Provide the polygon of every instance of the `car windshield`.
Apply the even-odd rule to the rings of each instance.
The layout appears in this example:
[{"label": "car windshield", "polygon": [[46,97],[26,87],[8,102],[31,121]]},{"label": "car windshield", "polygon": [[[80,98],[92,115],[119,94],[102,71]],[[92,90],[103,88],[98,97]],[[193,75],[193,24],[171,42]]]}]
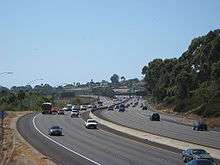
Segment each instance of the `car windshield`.
[{"label": "car windshield", "polygon": [[191,152],[196,155],[205,154],[206,154],[208,153],[204,150],[198,149],[194,150]]},{"label": "car windshield", "polygon": [[211,161],[207,160],[197,160],[197,165],[213,165],[213,163]]},{"label": "car windshield", "polygon": [[96,120],[87,120],[88,123],[93,123],[93,122],[97,123]]},{"label": "car windshield", "polygon": [[55,126],[51,127],[51,129],[60,129],[60,127],[58,126]]}]

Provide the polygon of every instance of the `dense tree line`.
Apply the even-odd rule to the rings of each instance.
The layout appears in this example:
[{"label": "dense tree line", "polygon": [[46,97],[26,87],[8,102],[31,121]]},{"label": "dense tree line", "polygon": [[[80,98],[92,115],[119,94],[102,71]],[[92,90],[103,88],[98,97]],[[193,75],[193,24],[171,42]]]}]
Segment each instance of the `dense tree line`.
[{"label": "dense tree line", "polygon": [[52,96],[48,96],[32,91],[25,91],[21,90],[17,92],[15,92],[7,90],[8,91],[1,91],[0,94],[0,109],[3,110],[9,111],[32,110],[40,110],[43,102],[53,102],[53,100]]},{"label": "dense tree line", "polygon": [[193,39],[187,51],[182,54],[180,58],[164,59],[155,59],[147,65],[143,67],[142,72],[145,76],[144,80],[145,80],[147,92],[153,96],[157,102],[162,102],[168,104],[175,105],[175,110],[181,112],[192,112],[204,116],[220,116],[220,29],[214,31],[210,31],[207,35],[203,36]]}]

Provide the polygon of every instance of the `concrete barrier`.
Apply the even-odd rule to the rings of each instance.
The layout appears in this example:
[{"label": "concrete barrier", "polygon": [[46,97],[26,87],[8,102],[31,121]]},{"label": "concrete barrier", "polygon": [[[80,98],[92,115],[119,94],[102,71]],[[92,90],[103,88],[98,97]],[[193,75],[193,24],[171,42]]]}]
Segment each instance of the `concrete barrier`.
[{"label": "concrete barrier", "polygon": [[104,120],[98,117],[91,112],[90,112],[89,116],[94,119],[99,123],[108,127],[127,134],[138,138],[147,140],[153,142],[169,146],[174,147],[179,149],[184,150],[187,148],[200,148],[205,150],[210,153],[211,156],[215,158],[220,160],[220,150],[209,147],[204,146],[191,143],[178,140],[161,136],[156,135],[142,131],[126,127],[127,126],[118,125],[112,122]]}]

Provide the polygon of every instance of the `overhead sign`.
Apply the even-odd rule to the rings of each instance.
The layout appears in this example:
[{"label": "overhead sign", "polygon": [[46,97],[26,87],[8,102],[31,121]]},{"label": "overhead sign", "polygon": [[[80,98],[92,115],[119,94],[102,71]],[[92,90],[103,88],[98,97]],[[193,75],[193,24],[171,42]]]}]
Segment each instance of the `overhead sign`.
[{"label": "overhead sign", "polygon": [[5,111],[0,111],[0,118],[4,118],[7,114]]}]

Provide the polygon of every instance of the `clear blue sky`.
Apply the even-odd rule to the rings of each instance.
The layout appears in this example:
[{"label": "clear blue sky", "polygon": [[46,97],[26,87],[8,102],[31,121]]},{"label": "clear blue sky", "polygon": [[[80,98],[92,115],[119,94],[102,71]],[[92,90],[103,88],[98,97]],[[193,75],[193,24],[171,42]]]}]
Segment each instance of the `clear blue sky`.
[{"label": "clear blue sky", "polygon": [[52,85],[58,85],[63,83],[82,82],[86,82],[92,79],[95,81],[108,80],[112,74],[116,73],[127,78],[141,77],[141,70],[143,66],[155,58],[166,58],[179,57],[187,48],[190,43],[192,38],[205,34],[211,30],[220,28],[220,0],[143,0],[35,0],[2,0],[0,3],[0,72],[9,71],[13,71],[14,75],[8,75],[0,76],[0,85],[10,87],[14,85],[25,85],[29,82],[35,79],[43,78],[45,80],[35,83],[48,83]]}]

